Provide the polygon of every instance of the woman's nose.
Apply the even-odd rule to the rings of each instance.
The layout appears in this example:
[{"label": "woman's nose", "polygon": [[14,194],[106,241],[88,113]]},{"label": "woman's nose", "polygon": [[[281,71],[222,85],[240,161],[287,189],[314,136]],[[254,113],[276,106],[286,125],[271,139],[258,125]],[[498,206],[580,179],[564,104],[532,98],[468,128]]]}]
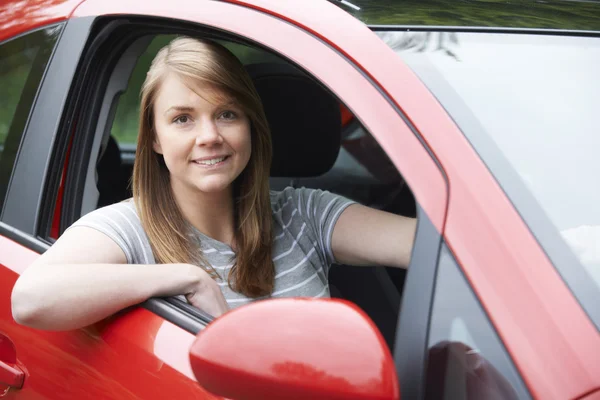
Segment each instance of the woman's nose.
[{"label": "woman's nose", "polygon": [[215,122],[213,121],[207,121],[202,123],[201,123],[196,134],[195,144],[199,146],[208,145],[219,144],[223,142],[223,139]]}]

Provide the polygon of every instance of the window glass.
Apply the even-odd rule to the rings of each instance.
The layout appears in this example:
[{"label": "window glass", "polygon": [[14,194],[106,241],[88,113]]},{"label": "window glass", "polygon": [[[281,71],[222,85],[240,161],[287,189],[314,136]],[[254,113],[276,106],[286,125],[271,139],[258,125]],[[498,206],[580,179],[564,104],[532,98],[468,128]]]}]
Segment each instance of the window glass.
[{"label": "window glass", "polygon": [[600,329],[600,308],[597,301],[600,290],[600,187],[598,183],[600,137],[598,133],[600,80],[597,73],[600,62],[600,38],[550,35],[451,32],[379,32],[380,37],[413,69],[451,115],[491,171],[590,316]]},{"label": "window glass", "polygon": [[22,92],[36,55],[38,48],[23,48],[22,51],[14,52],[4,55],[5,46],[0,49],[0,81],[4,87],[3,90],[4,95],[0,97],[0,152],[2,151],[10,127]]},{"label": "window glass", "polygon": [[600,23],[597,17],[600,13],[600,4],[596,1],[579,1],[551,0],[522,2],[515,2],[499,0],[476,0],[452,2],[450,8],[448,2],[443,0],[346,0],[346,3],[339,6],[366,24],[375,25],[443,26],[491,27],[573,29],[578,30],[598,30]]},{"label": "window glass", "polygon": [[429,351],[426,390],[426,399],[520,399],[529,398],[527,390],[504,347],[445,243],[440,254],[429,334]]},{"label": "window glass", "polygon": [[20,143],[34,100],[59,32],[59,27],[52,27],[21,36],[0,45],[0,84],[2,91],[0,98],[0,207],[4,199],[15,159]]}]

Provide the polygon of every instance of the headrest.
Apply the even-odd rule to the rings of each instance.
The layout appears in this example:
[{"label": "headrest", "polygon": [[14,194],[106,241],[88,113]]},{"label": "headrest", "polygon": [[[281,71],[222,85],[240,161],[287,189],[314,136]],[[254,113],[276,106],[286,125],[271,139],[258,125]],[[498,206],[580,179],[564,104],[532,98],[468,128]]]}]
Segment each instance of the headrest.
[{"label": "headrest", "polygon": [[246,66],[262,101],[271,131],[273,150],[271,177],[310,177],[322,175],[331,169],[337,158],[341,142],[341,116],[339,102],[321,86],[302,72],[291,65],[275,63],[260,63]]}]

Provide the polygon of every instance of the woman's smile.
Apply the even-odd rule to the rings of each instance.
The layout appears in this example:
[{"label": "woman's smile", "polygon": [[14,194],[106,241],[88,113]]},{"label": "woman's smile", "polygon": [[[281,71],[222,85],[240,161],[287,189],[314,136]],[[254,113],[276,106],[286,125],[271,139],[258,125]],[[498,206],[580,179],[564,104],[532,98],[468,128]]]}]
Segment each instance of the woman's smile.
[{"label": "woman's smile", "polygon": [[223,156],[206,157],[199,159],[192,160],[192,163],[200,167],[207,169],[216,169],[220,167],[225,166],[230,158],[230,155],[221,155]]}]

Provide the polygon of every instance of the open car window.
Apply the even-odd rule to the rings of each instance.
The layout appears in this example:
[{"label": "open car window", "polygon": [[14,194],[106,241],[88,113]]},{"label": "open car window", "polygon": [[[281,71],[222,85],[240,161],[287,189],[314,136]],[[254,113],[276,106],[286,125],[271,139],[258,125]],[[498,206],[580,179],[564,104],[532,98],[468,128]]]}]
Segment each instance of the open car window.
[{"label": "open car window", "polygon": [[[340,104],[343,125],[341,129],[342,141],[338,156],[332,168],[322,176],[301,178],[277,177],[270,178],[272,189],[280,190],[288,186],[318,188],[334,192],[379,209],[389,209],[407,216],[416,216],[414,198],[395,167],[373,137],[361,125],[344,106]],[[156,53],[173,39],[176,35],[156,35],[138,59],[126,89],[119,99],[116,112],[110,133],[111,137],[107,149],[102,149],[101,154],[106,154],[105,159],[111,158],[115,161],[104,161],[100,159],[97,175],[99,180],[111,178],[111,185],[98,183],[102,198],[102,186],[106,186],[106,191],[114,190],[116,177],[116,185],[122,186],[116,195],[109,195],[107,200],[101,201],[98,206],[102,206],[130,196],[131,192],[128,185],[134,160],[139,123],[139,94],[147,71]],[[261,63],[287,63],[285,60],[265,50],[238,43],[221,40],[220,43],[226,47],[245,65]],[[114,169],[117,147],[120,154],[121,167],[118,171]],[[111,173],[102,173],[101,168],[111,168]]]}]

